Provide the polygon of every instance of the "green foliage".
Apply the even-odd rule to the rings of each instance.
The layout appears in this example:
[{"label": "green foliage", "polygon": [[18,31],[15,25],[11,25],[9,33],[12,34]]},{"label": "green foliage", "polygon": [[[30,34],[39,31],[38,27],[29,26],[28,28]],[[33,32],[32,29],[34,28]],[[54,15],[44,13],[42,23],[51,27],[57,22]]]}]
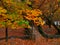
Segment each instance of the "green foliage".
[{"label": "green foliage", "polygon": [[18,21],[18,25],[22,25],[23,24],[29,25],[29,22],[25,20],[20,20],[22,21]]},{"label": "green foliage", "polygon": [[26,2],[26,0],[21,0],[21,2]]},{"label": "green foliage", "polygon": [[6,25],[6,22],[0,22],[0,24],[5,25]]}]

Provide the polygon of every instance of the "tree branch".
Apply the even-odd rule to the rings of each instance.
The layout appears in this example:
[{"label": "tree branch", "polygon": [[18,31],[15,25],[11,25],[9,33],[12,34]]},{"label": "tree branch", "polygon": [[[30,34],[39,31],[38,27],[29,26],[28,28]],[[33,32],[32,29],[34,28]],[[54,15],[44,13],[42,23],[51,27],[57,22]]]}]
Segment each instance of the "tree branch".
[{"label": "tree branch", "polygon": [[43,4],[44,6],[45,0],[43,0],[41,4],[40,3],[39,8],[42,7]]}]

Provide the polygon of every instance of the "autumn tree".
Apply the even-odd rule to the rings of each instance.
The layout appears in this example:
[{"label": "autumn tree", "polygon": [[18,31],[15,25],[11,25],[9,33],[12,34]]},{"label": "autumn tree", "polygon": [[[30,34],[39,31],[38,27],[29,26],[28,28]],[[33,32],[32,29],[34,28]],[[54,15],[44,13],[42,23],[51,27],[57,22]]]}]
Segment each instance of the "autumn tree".
[{"label": "autumn tree", "polygon": [[[46,34],[42,32],[42,29],[40,29],[41,27],[40,26],[44,25],[46,23],[43,21],[46,20],[47,23],[48,23],[49,27],[51,27],[52,24],[58,31],[59,29],[56,27],[53,22],[53,17],[55,17],[55,15],[57,15],[57,13],[59,13],[59,10],[60,8],[59,8],[60,7],[59,4],[57,0],[54,1],[54,0],[0,0],[0,25],[1,25],[1,27],[6,27],[6,32],[7,32],[7,29],[8,27],[13,29],[19,29],[19,28],[30,28],[34,26],[36,26],[36,29],[37,29],[37,27],[39,27],[38,29],[40,32],[42,32],[41,34],[43,35],[43,34],[45,34],[44,36],[49,37],[49,36],[46,36]],[[6,38],[8,38],[8,33],[6,33],[6,35],[7,37]],[[32,26],[28,24],[31,24],[32,23]],[[35,24],[33,25],[33,24]],[[32,29],[33,30],[33,28]],[[58,12],[57,12],[58,11]],[[56,12],[56,13],[55,12]],[[59,14],[58,14],[59,15]],[[43,34],[42,33],[43,33]]]},{"label": "autumn tree", "polygon": [[[8,39],[8,28],[14,29],[25,28],[31,28],[31,25],[28,24],[32,22],[28,22],[31,20],[33,21],[32,24],[35,23],[35,25],[43,25],[44,24],[43,19],[38,15],[42,15],[42,14],[41,10],[37,9],[32,9],[34,8],[28,6],[31,6],[32,3],[28,0],[20,0],[22,1],[16,0],[18,1],[14,0],[0,0],[0,25],[1,27],[0,28],[4,28],[5,26],[6,30],[6,42]],[[26,20],[25,21],[25,19],[26,19]],[[35,20],[32,20],[33,19]],[[40,20],[39,21],[39,19],[40,19]],[[34,26],[34,25],[33,24],[33,26]],[[32,30],[33,32],[33,29]]]},{"label": "autumn tree", "polygon": [[[59,15],[58,17],[60,10],[59,12],[60,8],[60,4],[59,0],[40,0],[36,1],[38,0],[32,0],[34,1],[31,0],[32,4],[32,6],[30,6],[34,9],[38,9],[42,10],[42,16],[45,21],[46,21],[50,28],[51,28],[51,26],[52,24],[59,33],[60,33],[60,29],[54,24],[54,21],[59,19]],[[42,33],[44,34],[43,31]],[[54,17],[55,17],[55,18],[54,19]],[[40,29],[40,31],[41,31],[41,30]],[[48,36],[47,35],[47,37],[48,37]],[[53,36],[52,35],[52,37],[53,37]],[[55,36],[54,35],[54,37],[55,37]],[[59,36],[58,35],[58,37],[59,37]]]}]

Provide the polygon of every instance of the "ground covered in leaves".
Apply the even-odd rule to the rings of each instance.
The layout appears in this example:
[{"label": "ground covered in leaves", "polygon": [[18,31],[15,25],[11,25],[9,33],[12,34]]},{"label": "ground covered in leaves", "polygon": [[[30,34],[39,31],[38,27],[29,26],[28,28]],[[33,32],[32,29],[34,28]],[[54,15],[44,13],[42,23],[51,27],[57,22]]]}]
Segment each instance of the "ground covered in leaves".
[{"label": "ground covered in leaves", "polygon": [[[60,45],[60,38],[56,39],[48,39],[41,36],[43,35],[40,35],[38,31],[35,30],[36,38],[36,40],[25,40],[16,38],[16,39],[13,38],[8,40],[8,42],[5,42],[5,40],[1,40],[0,43],[0,45]],[[18,36],[24,35],[23,32],[25,30],[22,29],[20,30],[9,30],[8,33],[9,31],[9,36],[14,35],[20,35]],[[0,38],[3,37],[5,37],[5,29],[0,29]],[[46,28],[45,25],[44,28]],[[51,32],[50,31],[50,33],[51,33]]]}]

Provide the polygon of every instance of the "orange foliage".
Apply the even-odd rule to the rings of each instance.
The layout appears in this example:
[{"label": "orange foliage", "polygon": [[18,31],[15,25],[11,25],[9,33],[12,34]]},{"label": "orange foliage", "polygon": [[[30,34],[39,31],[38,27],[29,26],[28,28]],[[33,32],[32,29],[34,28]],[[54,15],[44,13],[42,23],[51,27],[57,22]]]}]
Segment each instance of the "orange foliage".
[{"label": "orange foliage", "polygon": [[26,10],[26,15],[28,16],[24,16],[25,18],[29,20],[33,20],[35,24],[39,25],[43,25],[44,23],[44,22],[41,17],[37,17],[42,15],[42,13],[39,9],[29,10],[26,9],[25,12]]}]

